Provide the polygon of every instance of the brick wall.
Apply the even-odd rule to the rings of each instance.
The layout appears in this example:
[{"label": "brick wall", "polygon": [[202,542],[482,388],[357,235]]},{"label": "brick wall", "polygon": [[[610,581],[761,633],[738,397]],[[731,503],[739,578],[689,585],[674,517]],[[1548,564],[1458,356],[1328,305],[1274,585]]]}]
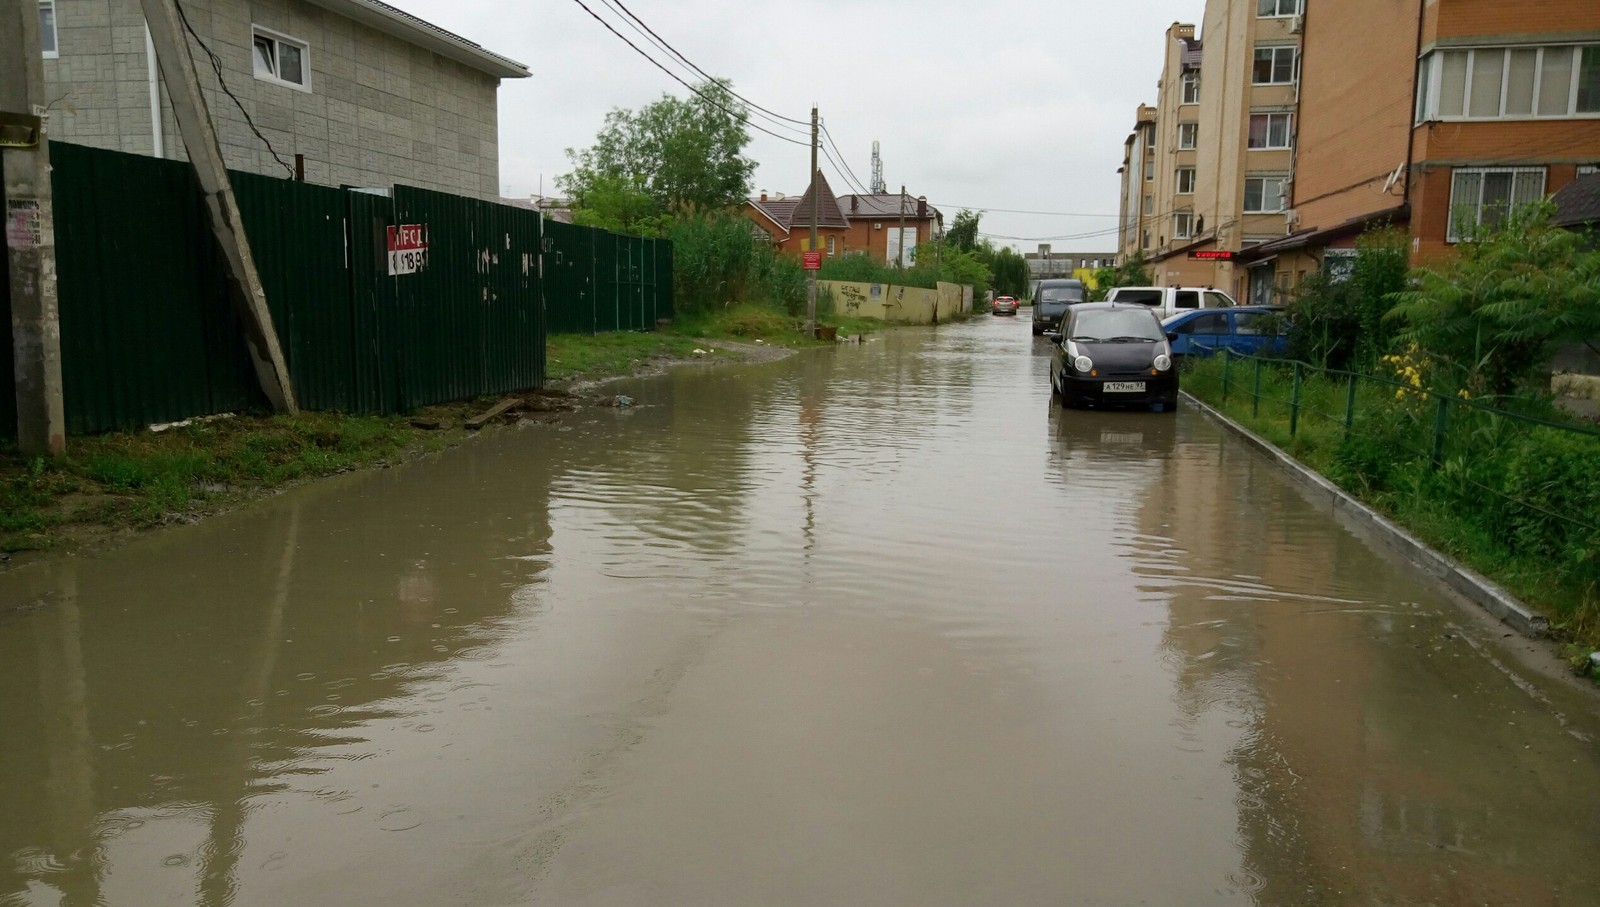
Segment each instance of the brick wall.
[{"label": "brick wall", "polygon": [[[292,166],[295,153],[306,155],[306,180],[327,185],[387,186],[396,183],[484,198],[499,198],[497,79],[300,0],[184,0],[189,21],[221,60],[225,82],[278,155]],[[56,0],[60,59],[45,62],[51,105],[49,128],[53,138],[134,153],[153,153],[144,31],[138,0]],[[205,55],[195,48],[202,86],[228,167],[268,175],[286,174],[251,128],[232,99],[223,93]],[[310,92],[263,81],[253,75],[252,24],[285,34],[309,44]],[[162,86],[166,157],[183,158],[185,153]]]},{"label": "brick wall", "polygon": [[1402,184],[1397,182],[1388,195],[1381,192],[1386,177],[1407,160],[1407,144],[1411,120],[1417,16],[1421,0],[1339,0],[1338,4],[1310,3],[1305,28],[1297,164],[1293,206],[1300,216],[1299,229],[1332,227],[1356,216],[1392,208],[1402,202]]}]

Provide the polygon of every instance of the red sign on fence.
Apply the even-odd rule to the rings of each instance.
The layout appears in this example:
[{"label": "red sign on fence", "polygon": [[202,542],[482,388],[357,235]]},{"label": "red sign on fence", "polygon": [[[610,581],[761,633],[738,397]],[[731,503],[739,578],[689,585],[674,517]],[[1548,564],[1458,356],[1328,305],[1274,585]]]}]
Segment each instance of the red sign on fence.
[{"label": "red sign on fence", "polygon": [[387,229],[388,275],[410,274],[420,270],[426,265],[428,246],[427,226],[419,224],[388,225]]},{"label": "red sign on fence", "polygon": [[821,251],[807,251],[802,253],[803,270],[821,270],[822,255]]}]

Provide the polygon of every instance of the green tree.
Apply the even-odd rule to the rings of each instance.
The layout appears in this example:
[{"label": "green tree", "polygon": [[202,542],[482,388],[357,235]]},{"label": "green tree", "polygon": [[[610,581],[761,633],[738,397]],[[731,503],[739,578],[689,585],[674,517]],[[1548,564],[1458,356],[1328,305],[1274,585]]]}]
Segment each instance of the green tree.
[{"label": "green tree", "polygon": [[1369,371],[1375,369],[1383,355],[1391,351],[1397,326],[1384,318],[1393,303],[1392,294],[1404,290],[1408,267],[1408,236],[1394,227],[1364,233],[1356,242],[1356,253],[1347,270],[1337,271],[1329,266],[1303,280],[1289,304],[1290,320],[1294,327],[1290,335],[1289,356],[1325,367]]},{"label": "green tree", "polygon": [[1587,248],[1583,235],[1551,226],[1552,207],[1547,201],[1518,212],[1501,225],[1458,245],[1458,256],[1437,267],[1413,269],[1410,278],[1413,288],[1392,295],[1395,304],[1389,315],[1399,327],[1398,340],[1415,344],[1428,361],[1443,389],[1463,388],[1475,395],[1510,395],[1520,391],[1539,391],[1554,351],[1568,343],[1593,343],[1600,334],[1600,250]]},{"label": "green tree", "polygon": [[632,232],[643,226],[663,230],[663,217],[689,212],[725,209],[747,198],[755,163],[742,154],[750,140],[747,110],[731,94],[726,79],[698,85],[698,93],[685,100],[668,95],[636,111],[619,108],[610,111],[593,145],[582,150],[566,149],[573,171],[557,178],[557,185],[574,199],[575,220]]},{"label": "green tree", "polygon": [[1153,284],[1153,278],[1140,251],[1115,266],[1098,268],[1094,273],[1095,287],[1089,290],[1088,297],[1092,300],[1103,300],[1112,288],[1127,286],[1149,286]]},{"label": "green tree", "polygon": [[982,213],[962,208],[955,216],[950,227],[945,234],[945,239],[950,246],[960,251],[971,253],[979,244],[978,231]]},{"label": "green tree", "polygon": [[989,250],[986,263],[993,275],[993,285],[997,294],[1013,296],[1020,299],[1027,297],[1031,282],[1031,278],[1026,259],[1021,253],[1007,246],[997,248],[986,242],[982,245]]}]

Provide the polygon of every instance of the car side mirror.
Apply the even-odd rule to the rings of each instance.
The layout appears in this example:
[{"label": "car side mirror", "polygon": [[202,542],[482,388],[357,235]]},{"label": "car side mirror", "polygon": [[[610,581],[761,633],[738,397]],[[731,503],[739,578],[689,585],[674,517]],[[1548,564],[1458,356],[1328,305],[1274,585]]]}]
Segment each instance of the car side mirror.
[{"label": "car side mirror", "polygon": [[1176,332],[1167,332],[1165,336],[1169,342],[1176,342],[1179,338],[1179,334]]}]

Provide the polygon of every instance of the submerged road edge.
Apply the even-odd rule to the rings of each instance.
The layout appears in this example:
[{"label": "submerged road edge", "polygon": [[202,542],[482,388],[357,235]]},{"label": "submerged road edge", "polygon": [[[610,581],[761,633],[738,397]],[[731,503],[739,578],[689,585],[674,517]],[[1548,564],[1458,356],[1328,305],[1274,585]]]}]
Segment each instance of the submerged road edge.
[{"label": "submerged road edge", "polygon": [[1344,516],[1376,536],[1419,568],[1528,638],[1541,639],[1549,636],[1549,621],[1491,580],[1432,547],[1267,440],[1187,392],[1180,392],[1185,401],[1279,464],[1304,486],[1328,494],[1330,511]]}]

